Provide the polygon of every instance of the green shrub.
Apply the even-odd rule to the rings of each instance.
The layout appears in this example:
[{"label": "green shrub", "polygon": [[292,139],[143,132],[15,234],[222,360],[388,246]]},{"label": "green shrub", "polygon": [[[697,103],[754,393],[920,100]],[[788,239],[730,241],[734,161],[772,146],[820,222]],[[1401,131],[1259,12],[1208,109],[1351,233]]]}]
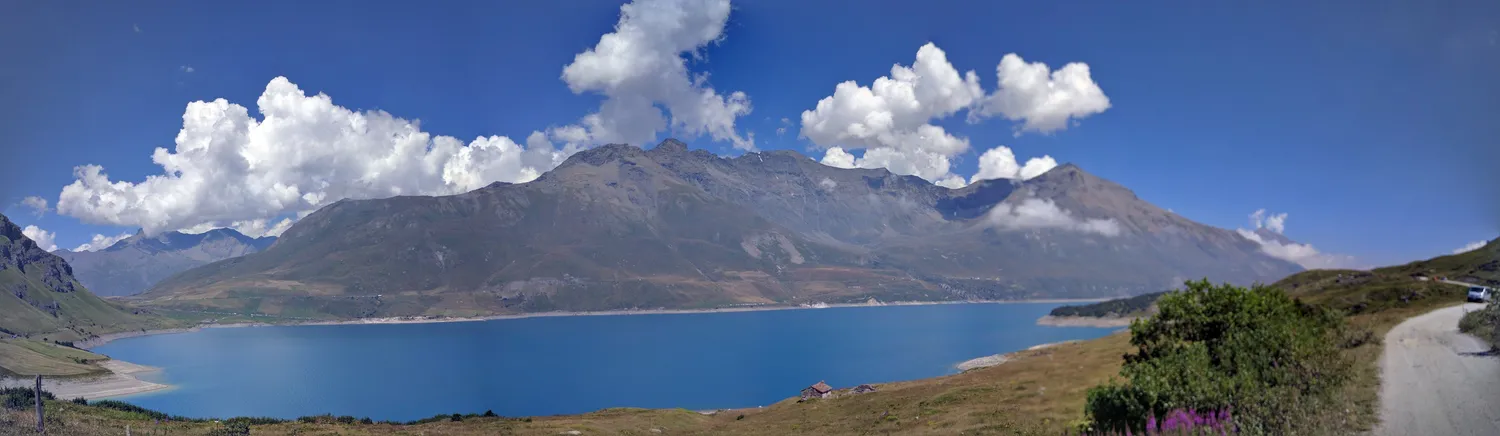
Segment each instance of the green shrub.
[{"label": "green shrub", "polygon": [[214,429],[207,433],[208,436],[249,436],[250,432],[248,424],[242,421],[224,421],[221,427]]},{"label": "green shrub", "polygon": [[1479,310],[1469,312],[1460,320],[1459,329],[1464,332],[1471,334],[1492,344],[1492,349],[1500,346],[1500,298]]},{"label": "green shrub", "polygon": [[[0,389],[0,397],[3,397],[3,404],[4,408],[14,410],[24,410],[35,406],[34,388],[24,387],[11,387],[9,388]],[[41,395],[44,400],[56,400],[55,396],[51,393],[45,390],[41,390]]]},{"label": "green shrub", "polygon": [[269,417],[237,417],[226,419],[225,422],[239,422],[248,425],[266,425],[283,423],[287,422],[287,420]]},{"label": "green shrub", "polygon": [[1112,431],[1143,431],[1148,420],[1164,418],[1172,410],[1233,410],[1234,424],[1242,431],[1253,434],[1298,434],[1320,424],[1319,417],[1332,411],[1338,389],[1352,376],[1352,363],[1341,354],[1340,345],[1365,342],[1364,335],[1349,333],[1339,312],[1296,301],[1278,289],[1258,286],[1249,289],[1228,285],[1212,286],[1205,280],[1187,283],[1187,290],[1167,294],[1157,301],[1159,313],[1131,324],[1131,342],[1138,352],[1126,355],[1121,374],[1125,380],[1090,389],[1085,408],[1096,429]]},{"label": "green shrub", "polygon": [[96,407],[143,415],[145,417],[160,420],[184,420],[183,418],[171,416],[167,414],[116,400],[97,400],[92,405]]}]

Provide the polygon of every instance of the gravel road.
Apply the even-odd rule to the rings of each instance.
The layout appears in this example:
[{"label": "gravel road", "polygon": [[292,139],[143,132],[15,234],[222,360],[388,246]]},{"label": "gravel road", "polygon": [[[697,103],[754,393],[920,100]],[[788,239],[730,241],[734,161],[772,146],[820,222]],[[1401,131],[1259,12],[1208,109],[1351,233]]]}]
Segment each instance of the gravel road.
[{"label": "gravel road", "polygon": [[1464,313],[1481,308],[1482,304],[1466,304],[1434,311],[1410,319],[1397,326],[1386,335],[1384,353],[1380,362],[1382,370],[1381,404],[1382,425],[1376,431],[1376,435],[1500,435],[1500,357],[1481,355],[1489,347],[1478,339],[1458,332],[1457,323]]}]

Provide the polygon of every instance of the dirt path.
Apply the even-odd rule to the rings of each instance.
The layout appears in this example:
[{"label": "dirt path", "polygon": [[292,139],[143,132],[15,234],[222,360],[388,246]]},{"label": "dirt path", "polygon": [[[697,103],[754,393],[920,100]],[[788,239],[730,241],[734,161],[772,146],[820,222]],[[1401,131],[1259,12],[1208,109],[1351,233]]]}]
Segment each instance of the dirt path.
[{"label": "dirt path", "polygon": [[1438,310],[1409,319],[1393,329],[1386,335],[1384,353],[1380,362],[1382,370],[1381,409],[1382,423],[1376,435],[1500,435],[1500,357],[1480,355],[1490,347],[1478,339],[1458,332],[1457,323],[1464,313],[1481,308],[1481,304],[1467,304]]}]

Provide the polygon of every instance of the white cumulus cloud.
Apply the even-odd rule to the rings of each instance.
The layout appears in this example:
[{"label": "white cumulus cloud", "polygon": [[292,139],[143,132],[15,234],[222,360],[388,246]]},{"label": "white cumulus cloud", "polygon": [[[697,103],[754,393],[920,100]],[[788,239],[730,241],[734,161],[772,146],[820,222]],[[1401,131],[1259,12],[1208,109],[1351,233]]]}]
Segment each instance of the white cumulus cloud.
[{"label": "white cumulus cloud", "polygon": [[34,225],[27,225],[22,230],[23,235],[35,242],[41,248],[46,251],[55,251],[57,248],[55,241],[56,234],[53,232],[46,231]]},{"label": "white cumulus cloud", "polygon": [[1009,230],[1056,229],[1098,234],[1111,237],[1119,235],[1121,231],[1119,224],[1112,219],[1099,219],[1074,217],[1071,212],[1061,209],[1051,200],[1036,198],[1026,198],[1017,205],[1006,201],[996,205],[986,214],[990,223],[999,228]]},{"label": "white cumulus cloud", "polygon": [[22,199],[21,203],[22,205],[33,209],[36,215],[40,217],[50,211],[48,200],[35,196],[27,196]]},{"label": "white cumulus cloud", "polygon": [[1310,244],[1303,244],[1285,240],[1279,240],[1263,236],[1254,230],[1263,229],[1280,234],[1284,232],[1287,213],[1268,215],[1265,209],[1258,209],[1249,216],[1253,229],[1236,229],[1237,234],[1260,245],[1262,252],[1270,256],[1295,263],[1307,269],[1324,269],[1359,268],[1357,261],[1353,256],[1321,252]]},{"label": "white cumulus cloud", "polygon": [[90,223],[137,227],[152,235],[167,231],[230,227],[252,236],[278,235],[301,215],[344,198],[379,198],[400,195],[441,195],[465,192],[498,181],[517,183],[531,181],[582,148],[608,142],[642,144],[667,127],[688,135],[706,135],[747,150],[754,149],[753,135],[736,133],[735,120],[751,111],[748,96],[741,92],[722,94],[707,85],[707,75],[689,75],[688,58],[701,59],[701,48],[721,40],[730,10],[729,1],[641,0],[623,5],[615,28],[563,68],[562,79],[573,93],[593,92],[605,96],[598,110],[583,117],[579,123],[533,132],[522,143],[505,136],[483,136],[468,142],[423,131],[417,121],[404,119],[383,111],[359,111],[338,106],[325,94],[309,95],[285,77],[273,78],[256,102],[258,119],[245,107],[222,99],[189,103],[173,149],[157,148],[151,157],[161,172],[138,181],[113,180],[99,164],[75,167],[75,182],[63,188],[56,205],[58,212]]},{"label": "white cumulus cloud", "polygon": [[728,0],[639,0],[622,6],[614,31],[601,37],[596,46],[576,55],[574,61],[563,68],[562,78],[574,93],[596,92],[606,96],[599,111],[584,117],[581,123],[594,143],[616,142],[640,145],[654,138],[656,133],[669,126],[657,104],[664,106],[670,114],[670,128],[689,135],[708,135],[716,140],[732,142],[737,149],[755,150],[753,135],[740,135],[735,129],[736,119],[751,112],[752,108],[748,95],[740,91],[724,95],[707,85],[707,75],[689,75],[686,56],[699,57],[701,49],[722,39],[731,8]]},{"label": "white cumulus cloud", "polygon": [[[828,148],[823,162],[832,166],[888,169],[897,174],[915,175],[944,186],[964,186],[964,180],[950,172],[953,158],[970,150],[968,140],[932,123],[967,109],[971,123],[996,115],[1022,123],[1016,131],[1053,132],[1067,128],[1068,122],[1105,111],[1110,105],[1101,88],[1092,80],[1087,64],[1073,63],[1053,72],[1043,63],[1026,63],[1016,54],[1005,55],[997,68],[998,87],[993,94],[986,95],[974,71],[961,72],[949,62],[945,52],[930,42],[920,48],[912,66],[893,65],[889,75],[878,78],[868,87],[851,80],[836,85],[833,95],[821,99],[813,109],[802,112],[800,134],[818,146]],[[1057,163],[1048,156],[1028,162],[1014,171],[982,168],[973,179],[1034,177]],[[863,156],[853,156],[849,150],[865,149]]]},{"label": "white cumulus cloud", "polygon": [[857,158],[840,147],[830,147],[825,153],[824,157],[819,161],[824,165],[839,168],[847,169],[856,167],[855,162]]},{"label": "white cumulus cloud", "polygon": [[1479,249],[1485,246],[1489,241],[1479,240],[1481,241],[1475,241],[1465,245],[1453,251],[1452,254],[1460,254]]},{"label": "white cumulus cloud", "polygon": [[1066,129],[1070,120],[1081,119],[1104,111],[1111,107],[1109,100],[1097,83],[1093,81],[1089,66],[1084,63],[1069,63],[1054,72],[1042,62],[1027,63],[1019,55],[1012,53],[1004,56],[997,67],[998,89],[991,95],[986,97],[979,111],[971,113],[971,121],[983,116],[999,115],[1009,120],[1022,122],[1016,133],[1031,131],[1045,134]]},{"label": "white cumulus cloud", "polygon": [[1266,209],[1259,209],[1251,214],[1250,218],[1253,228],[1264,228],[1279,234],[1284,233],[1285,227],[1285,222],[1288,217],[1288,213],[1272,214],[1267,214]]},{"label": "white cumulus cloud", "polygon": [[915,62],[911,66],[893,65],[889,75],[878,78],[868,88],[850,80],[836,85],[833,95],[820,100],[814,109],[801,113],[801,135],[819,146],[867,150],[864,156],[854,162],[854,166],[866,168],[886,168],[898,174],[919,176],[930,181],[938,181],[951,177],[949,158],[969,150],[968,140],[950,134],[941,127],[929,123],[972,106],[983,94],[977,74],[971,71],[961,75],[947,59],[946,53],[929,42],[918,49]]},{"label": "white cumulus cloud", "polygon": [[94,251],[98,251],[109,247],[120,241],[128,238],[133,235],[129,233],[123,233],[115,236],[108,236],[101,234],[95,234],[88,243],[82,244],[72,250],[73,252]]},{"label": "white cumulus cloud", "polygon": [[1004,146],[998,146],[987,151],[980,156],[977,173],[971,177],[969,183],[973,183],[983,180],[998,179],[1027,180],[1045,173],[1058,165],[1055,159],[1045,155],[1039,158],[1032,158],[1027,161],[1024,166],[1019,163],[1011,149]]},{"label": "white cumulus cloud", "polygon": [[334,104],[331,97],[321,94],[310,96],[283,76],[271,81],[257,101],[261,120],[251,116],[247,108],[221,99],[188,103],[174,150],[157,148],[151,158],[162,172],[138,182],[111,180],[101,165],[86,165],[75,168],[75,181],[62,189],[56,211],[90,223],[142,228],[148,234],[206,225],[246,227],[290,213],[309,211],[343,198],[375,198],[399,195],[438,195],[465,192],[495,181],[525,182],[552,168],[578,149],[578,143],[557,148],[540,132],[533,133],[524,146],[502,136],[479,137],[467,144],[453,137],[435,135],[422,131],[417,123],[380,111],[354,111]]}]

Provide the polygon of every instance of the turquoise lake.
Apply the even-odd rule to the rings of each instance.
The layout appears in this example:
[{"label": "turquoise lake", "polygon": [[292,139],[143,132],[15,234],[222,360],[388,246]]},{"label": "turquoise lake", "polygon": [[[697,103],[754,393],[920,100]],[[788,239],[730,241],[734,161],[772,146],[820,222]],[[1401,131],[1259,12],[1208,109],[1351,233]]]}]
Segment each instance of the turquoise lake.
[{"label": "turquoise lake", "polygon": [[836,388],[953,374],[957,363],[981,356],[1020,350],[1039,344],[1103,336],[1116,329],[1036,326],[1035,321],[1059,303],[1019,303],[844,307],[823,309],[645,315],[540,317],[452,323],[225,328],[123,339],[94,349],[113,358],[164,369],[142,378],[173,385],[172,389],[117,399],[172,414],[193,417],[267,416],[285,418],[327,413],[403,421],[443,414],[493,411],[506,417],[582,413],[609,407],[683,408],[699,410],[764,406],[796,395],[800,389],[823,379]]}]

